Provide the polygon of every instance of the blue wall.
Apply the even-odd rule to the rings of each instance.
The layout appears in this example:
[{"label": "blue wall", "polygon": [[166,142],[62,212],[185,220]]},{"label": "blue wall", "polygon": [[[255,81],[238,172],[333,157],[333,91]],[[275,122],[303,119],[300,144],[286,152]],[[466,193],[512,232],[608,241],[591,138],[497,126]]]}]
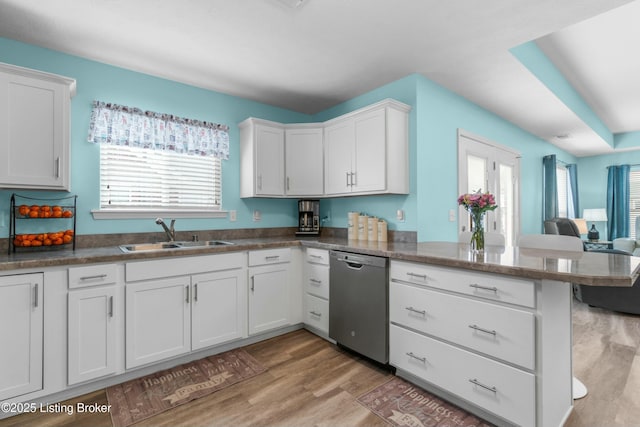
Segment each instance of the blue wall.
[{"label": "blue wall", "polygon": [[[457,222],[448,222],[448,211],[453,208],[457,213],[457,132],[459,128],[521,152],[521,212],[523,233],[536,233],[541,231],[541,160],[544,155],[555,153],[561,161],[574,162],[575,158],[418,74],[408,76],[312,116],[302,114],[239,98],[170,81],[10,40],[0,38],[0,61],[72,77],[77,80],[78,93],[72,101],[72,193],[78,194],[78,234],[157,231],[159,227],[150,220],[93,220],[89,210],[98,208],[98,147],[86,142],[91,102],[96,99],[230,125],[231,159],[223,162],[223,209],[237,211],[238,222],[230,222],[226,219],[178,220],[176,229],[184,230],[296,226],[297,200],[263,199],[239,199],[239,147],[237,123],[250,116],[283,122],[310,122],[327,120],[386,98],[392,98],[410,105],[410,194],[324,199],[321,203],[321,216],[331,215],[325,226],[346,227],[348,211],[360,211],[386,219],[391,230],[418,231],[419,240],[457,240]],[[10,191],[1,191],[0,196],[0,211],[4,216],[0,222],[0,233],[5,236],[9,233],[6,225]],[[252,212],[256,209],[262,212],[262,222],[252,222]],[[395,216],[398,209],[405,210],[405,222],[396,221]],[[56,194],[20,191],[18,193],[55,196]]]}]

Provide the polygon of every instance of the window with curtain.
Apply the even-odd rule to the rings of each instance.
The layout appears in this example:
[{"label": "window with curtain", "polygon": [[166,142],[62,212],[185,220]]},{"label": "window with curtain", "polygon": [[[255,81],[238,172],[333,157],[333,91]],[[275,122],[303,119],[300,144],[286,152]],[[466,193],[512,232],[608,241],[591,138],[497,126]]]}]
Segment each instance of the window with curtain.
[{"label": "window with curtain", "polygon": [[221,160],[228,158],[229,147],[228,128],[222,125],[141,110],[135,108],[94,101],[89,131],[89,142],[100,144],[100,211],[94,213],[95,218],[111,218],[116,213],[134,217],[165,215],[197,217],[211,217],[221,210]]},{"label": "window with curtain", "polygon": [[636,218],[640,217],[640,167],[635,167],[630,170],[629,176],[630,186],[629,221],[629,237],[634,239],[638,237],[635,230]]},{"label": "window with curtain", "polygon": [[573,193],[572,180],[568,168],[563,165],[556,165],[557,192],[558,216],[566,218],[575,218],[579,216],[576,215],[575,198]]}]

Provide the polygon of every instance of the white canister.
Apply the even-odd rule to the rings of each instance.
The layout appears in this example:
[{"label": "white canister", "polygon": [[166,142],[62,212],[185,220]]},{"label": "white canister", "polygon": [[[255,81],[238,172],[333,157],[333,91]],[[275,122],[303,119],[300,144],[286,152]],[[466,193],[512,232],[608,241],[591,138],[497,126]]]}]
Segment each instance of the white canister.
[{"label": "white canister", "polygon": [[358,231],[359,213],[357,212],[349,212],[348,215],[348,239],[351,240],[357,240],[358,238]]},{"label": "white canister", "polygon": [[378,218],[374,217],[370,217],[368,220],[368,241],[373,242],[377,242],[378,240]]},{"label": "white canister", "polygon": [[358,227],[358,240],[365,241],[367,241],[368,235],[368,220],[369,216],[363,214],[359,216]]},{"label": "white canister", "polygon": [[381,242],[387,242],[387,222],[383,220],[379,220],[378,223],[378,241]]}]

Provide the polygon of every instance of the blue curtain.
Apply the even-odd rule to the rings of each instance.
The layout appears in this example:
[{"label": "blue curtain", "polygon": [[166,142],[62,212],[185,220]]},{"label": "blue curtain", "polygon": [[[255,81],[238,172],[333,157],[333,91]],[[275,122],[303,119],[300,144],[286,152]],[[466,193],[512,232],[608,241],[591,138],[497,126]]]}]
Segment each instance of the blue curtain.
[{"label": "blue curtain", "polygon": [[543,221],[549,220],[558,217],[557,192],[556,161],[556,155],[548,155],[543,157]]},{"label": "blue curtain", "polygon": [[619,166],[610,166],[608,170],[607,199],[608,240],[612,240],[616,238],[629,236],[629,206],[630,194],[629,177],[630,165],[621,165]]},{"label": "blue curtain", "polygon": [[[579,202],[578,187],[577,164],[567,164],[566,167],[568,174],[569,180],[569,184],[571,191],[571,197],[569,209],[569,218],[576,218],[581,217],[580,215]],[[573,212],[570,211],[573,210]]]}]

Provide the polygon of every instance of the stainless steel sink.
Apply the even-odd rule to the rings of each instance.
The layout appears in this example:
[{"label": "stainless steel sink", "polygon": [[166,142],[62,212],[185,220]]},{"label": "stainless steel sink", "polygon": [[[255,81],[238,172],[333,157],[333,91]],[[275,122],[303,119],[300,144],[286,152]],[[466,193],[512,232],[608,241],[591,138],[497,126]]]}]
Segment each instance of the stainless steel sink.
[{"label": "stainless steel sink", "polygon": [[182,241],[172,242],[148,243],[124,245],[119,245],[120,249],[124,252],[158,251],[170,249],[184,249],[201,247],[212,246],[219,246],[232,245],[235,243],[219,240],[209,240],[207,241]]},{"label": "stainless steel sink", "polygon": [[141,244],[121,245],[120,248],[123,252],[130,252],[151,251],[171,249],[178,249],[182,247],[174,242],[163,242],[161,243],[145,243]]}]

